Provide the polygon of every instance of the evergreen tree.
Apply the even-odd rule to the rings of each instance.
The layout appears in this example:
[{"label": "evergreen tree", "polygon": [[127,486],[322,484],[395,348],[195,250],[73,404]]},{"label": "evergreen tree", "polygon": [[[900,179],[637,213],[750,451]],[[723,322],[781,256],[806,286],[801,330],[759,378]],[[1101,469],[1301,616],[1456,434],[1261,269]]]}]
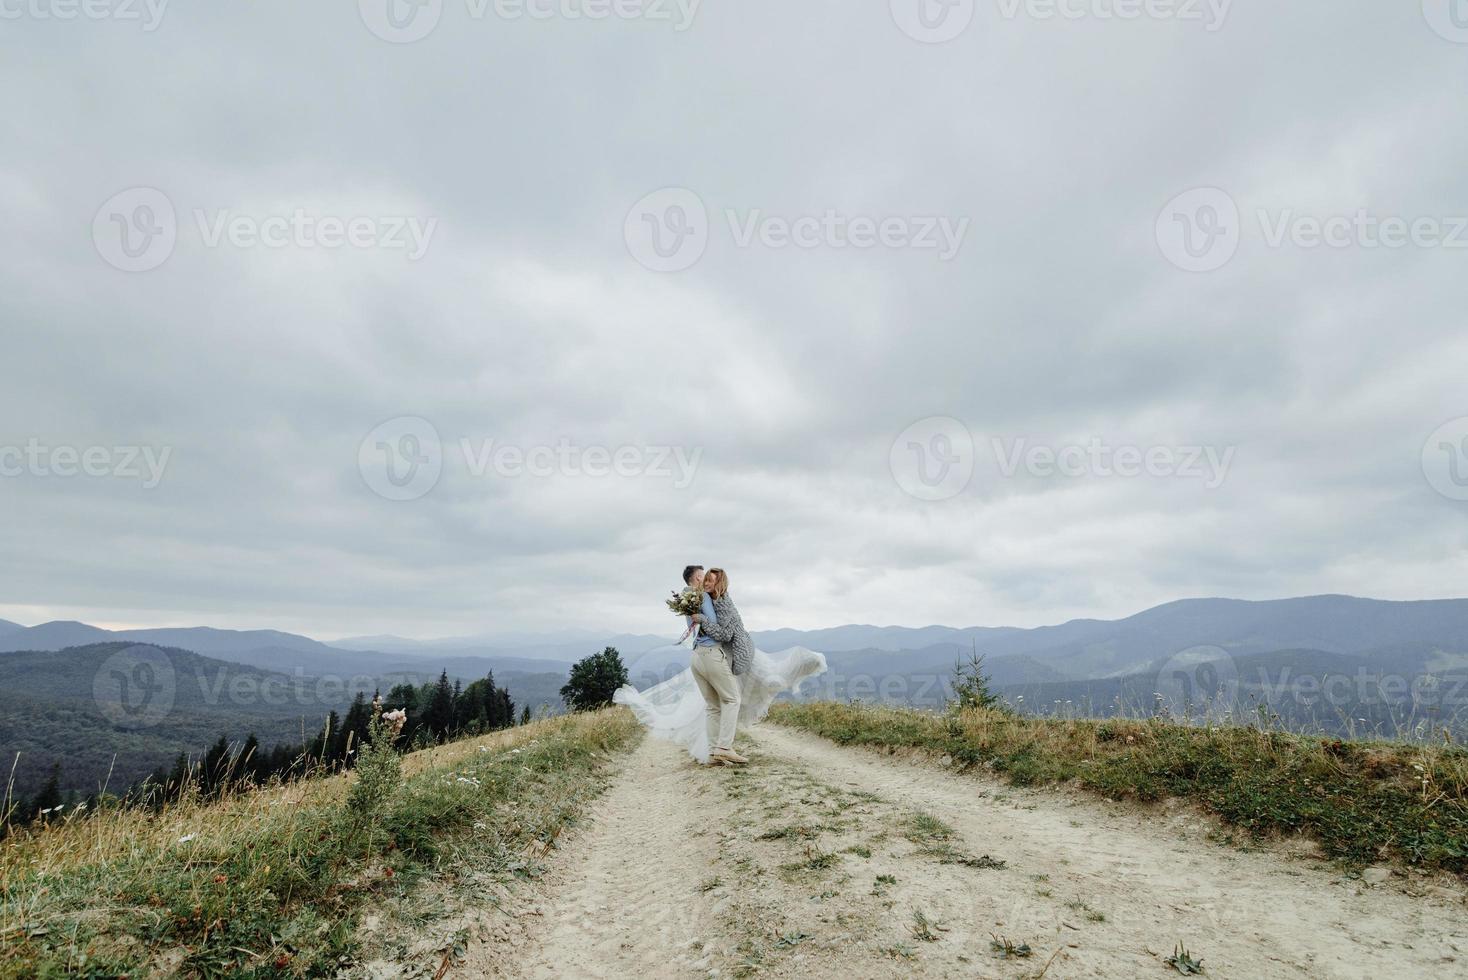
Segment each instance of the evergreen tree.
[{"label": "evergreen tree", "polygon": [[454,708],[453,693],[445,669],[429,696],[423,715],[423,726],[435,741],[441,741],[446,737],[453,722]]},{"label": "evergreen tree", "polygon": [[227,776],[230,763],[229,746],[226,736],[222,734],[205,755],[200,776],[202,792],[207,796],[215,795],[222,789]]},{"label": "evergreen tree", "polygon": [[235,767],[235,776],[237,781],[241,783],[258,784],[262,782],[261,769],[262,762],[261,755],[261,749],[257,738],[252,731],[248,736],[239,754]]},{"label": "evergreen tree", "polygon": [[408,720],[397,743],[400,747],[412,744],[416,733],[423,723],[423,708],[427,702],[420,688],[407,683],[401,683],[392,687],[383,703],[383,710],[387,711],[400,709],[406,711]]},{"label": "evergreen tree", "polygon": [[364,693],[357,692],[343,722],[344,740],[344,755],[348,749],[352,753],[345,756],[346,765],[352,765],[360,754],[363,741],[366,736],[371,718],[371,712]]},{"label": "evergreen tree", "polygon": [[49,778],[32,802],[26,819],[35,819],[41,816],[42,811],[52,811],[63,802],[60,786],[60,762],[54,762]]},{"label": "evergreen tree", "polygon": [[520,719],[520,724],[523,725],[528,724],[532,719],[530,705],[527,703],[523,708]]},{"label": "evergreen tree", "polygon": [[165,782],[160,802],[182,798],[188,785],[192,782],[194,775],[186,753],[181,752],[176,758],[174,765]]},{"label": "evergreen tree", "polygon": [[340,767],[344,761],[347,743],[347,733],[345,725],[334,709],[329,712],[328,722],[330,733],[326,743],[326,760],[329,766],[334,769]]}]

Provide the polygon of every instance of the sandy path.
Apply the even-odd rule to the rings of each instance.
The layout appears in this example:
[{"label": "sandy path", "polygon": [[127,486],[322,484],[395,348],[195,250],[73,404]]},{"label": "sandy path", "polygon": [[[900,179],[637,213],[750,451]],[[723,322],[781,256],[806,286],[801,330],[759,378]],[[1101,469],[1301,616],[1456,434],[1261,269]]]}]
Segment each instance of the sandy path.
[{"label": "sandy path", "polygon": [[699,780],[699,767],[673,747],[648,739],[634,752],[616,783],[597,804],[588,830],[566,845],[539,910],[543,919],[524,948],[514,955],[516,975],[528,978],[607,978],[704,975],[711,954],[704,951],[706,924],[719,922],[727,896],[712,897],[700,887],[710,876],[718,845],[713,823],[720,794],[717,784]]},{"label": "sandy path", "polygon": [[[1371,887],[1312,861],[1271,852],[1247,852],[1207,841],[1208,822],[1187,814],[1143,813],[1062,791],[1018,791],[921,763],[841,747],[794,730],[764,724],[740,739],[753,762],[743,769],[698,767],[667,745],[646,741],[632,756],[581,832],[566,841],[521,918],[525,930],[500,937],[492,956],[470,954],[454,975],[507,971],[522,977],[957,977],[1174,977],[1162,961],[1180,939],[1215,978],[1313,977],[1346,978],[1468,975],[1468,910],[1457,895],[1407,896],[1397,884]],[[992,948],[995,938],[1030,946],[1029,957],[1004,959]]]},{"label": "sandy path", "polygon": [[[1245,851],[1205,840],[1207,822],[1199,818],[1169,819],[1159,811],[1149,814],[1046,790],[1018,792],[1000,784],[951,774],[922,764],[844,748],[795,730],[764,726],[759,739],[771,752],[800,761],[836,784],[871,791],[897,802],[922,807],[952,824],[970,847],[1008,859],[1008,871],[986,880],[990,911],[1010,929],[1027,936],[1043,930],[1065,945],[1063,968],[1058,961],[1049,976],[1130,976],[1156,972],[1156,953],[1171,953],[1173,941],[1182,940],[1214,977],[1315,977],[1468,976],[1468,915],[1463,903],[1438,896],[1411,897],[1389,886],[1371,887],[1326,868],[1275,852]],[[1107,917],[1095,925],[1063,900],[1078,900]]]}]

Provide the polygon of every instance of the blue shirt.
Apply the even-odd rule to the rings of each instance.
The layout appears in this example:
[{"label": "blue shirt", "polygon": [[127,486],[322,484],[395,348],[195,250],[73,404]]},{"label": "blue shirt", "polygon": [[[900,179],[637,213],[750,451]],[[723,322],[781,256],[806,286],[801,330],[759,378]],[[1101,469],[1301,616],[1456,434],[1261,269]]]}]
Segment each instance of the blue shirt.
[{"label": "blue shirt", "polygon": [[[705,621],[717,623],[717,619],[711,597],[708,592],[703,592],[701,603],[701,612]],[[696,646],[712,647],[717,645],[717,641],[710,637],[701,634],[695,642]],[[689,622],[693,622],[690,617]]]}]

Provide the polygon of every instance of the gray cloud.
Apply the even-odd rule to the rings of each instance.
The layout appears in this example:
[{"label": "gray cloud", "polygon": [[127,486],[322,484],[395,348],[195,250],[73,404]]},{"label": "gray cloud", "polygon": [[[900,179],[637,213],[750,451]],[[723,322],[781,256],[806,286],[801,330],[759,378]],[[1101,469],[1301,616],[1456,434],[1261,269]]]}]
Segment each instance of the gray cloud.
[{"label": "gray cloud", "polygon": [[[353,5],[168,6],[156,31],[119,21],[6,20],[0,78],[16,93],[3,124],[0,445],[171,447],[169,469],[156,490],[121,477],[4,476],[0,617],[278,626],[320,633],[446,633],[572,625],[661,630],[660,592],[688,558],[728,566],[754,624],[814,626],[843,622],[1032,624],[1126,612],[1183,595],[1273,596],[1338,590],[1391,598],[1453,596],[1467,564],[1466,504],[1437,494],[1422,473],[1424,441],[1442,423],[1468,414],[1462,388],[1468,249],[1268,247],[1257,215],[1468,216],[1461,45],[1437,35],[1414,3],[1233,4],[1219,31],[1183,22],[1005,19],[1001,3],[978,3],[971,26],[945,45],[920,44],[899,31],[886,5],[701,4],[688,31],[651,21],[500,20],[447,0],[437,30],[412,45],[374,38]],[[1228,476],[1215,490],[1184,477],[1002,476],[988,447],[993,439],[1059,448],[1074,444],[1234,448]],[[738,246],[725,215],[968,218],[962,249],[949,262],[924,249]],[[205,246],[195,211],[261,220],[300,209],[344,219],[437,218],[426,255],[415,261],[393,248]],[[691,487],[662,476],[474,475],[457,449],[460,438],[518,446],[675,447],[702,451]],[[133,186],[161,189],[178,212],[178,245],[157,269],[128,274],[103,262],[89,231],[103,201]],[[623,222],[638,199],[664,186],[693,189],[710,215],[707,250],[684,272],[652,273],[629,255]],[[1203,185],[1226,189],[1242,215],[1238,254],[1217,272],[1187,273],[1167,262],[1154,231],[1173,196]],[[975,439],[974,477],[956,497],[922,502],[902,490],[889,465],[894,438],[931,415],[961,419]],[[428,418],[443,440],[443,474],[424,497],[396,502],[373,493],[357,462],[367,433],[401,415]]]}]

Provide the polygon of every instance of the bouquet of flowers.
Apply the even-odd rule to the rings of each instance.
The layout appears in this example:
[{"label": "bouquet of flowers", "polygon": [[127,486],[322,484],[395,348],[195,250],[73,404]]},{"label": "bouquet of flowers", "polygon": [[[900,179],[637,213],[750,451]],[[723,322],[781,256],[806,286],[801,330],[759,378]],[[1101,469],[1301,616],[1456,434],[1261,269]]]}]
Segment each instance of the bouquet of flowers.
[{"label": "bouquet of flowers", "polygon": [[[670,598],[666,600],[666,605],[676,615],[687,617],[700,613],[702,606],[702,595],[699,589],[687,588],[680,592],[673,591]],[[691,623],[678,642],[679,646],[687,641],[698,629],[698,623]]]}]

